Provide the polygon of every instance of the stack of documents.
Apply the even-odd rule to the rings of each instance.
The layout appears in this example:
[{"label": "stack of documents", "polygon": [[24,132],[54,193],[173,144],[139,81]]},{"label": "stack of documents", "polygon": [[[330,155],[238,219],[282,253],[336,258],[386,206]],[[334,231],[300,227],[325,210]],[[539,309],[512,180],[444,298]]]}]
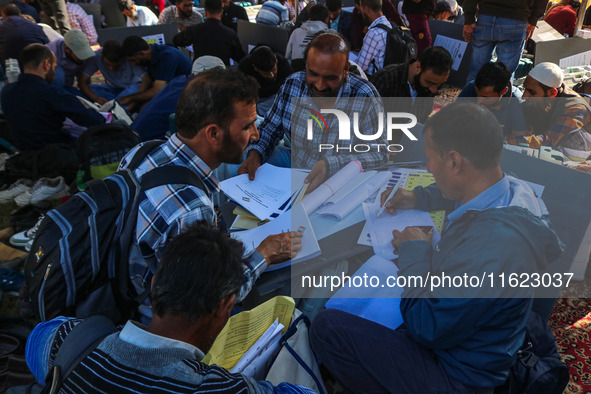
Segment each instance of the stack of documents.
[{"label": "stack of documents", "polygon": [[432,174],[421,170],[397,169],[390,173],[390,178],[380,191],[374,202],[364,203],[363,208],[366,219],[366,223],[359,239],[358,243],[373,247],[375,254],[386,259],[392,259],[397,257],[391,243],[393,239],[392,230],[402,231],[408,226],[434,226],[433,241],[434,246],[440,239],[440,233],[443,223],[445,212],[441,211],[428,212],[417,210],[397,210],[396,216],[385,212],[378,219],[377,214],[380,209],[380,194],[388,188],[400,182],[400,187],[411,190],[418,186],[425,187],[435,182]]},{"label": "stack of documents", "polygon": [[390,176],[389,172],[363,171],[361,163],[355,160],[349,163],[315,190],[304,198],[302,202],[307,212],[310,214],[316,211],[320,215],[334,216],[337,220],[341,220],[357,208],[360,204],[378,191],[388,180]]},{"label": "stack of documents", "polygon": [[233,232],[231,235],[234,239],[241,241],[244,245],[247,254],[253,251],[268,235],[279,234],[283,232],[296,231],[303,233],[302,242],[302,248],[296,256],[292,260],[279,264],[270,265],[266,271],[271,271],[286,267],[294,263],[298,263],[312,258],[318,256],[321,252],[317,239],[307,214],[303,208],[302,204],[298,204],[289,211],[261,226],[249,230]]},{"label": "stack of documents", "polygon": [[224,193],[235,202],[247,210],[260,220],[271,219],[278,217],[283,213],[289,211],[290,207],[305,191],[304,180],[309,172],[278,167],[268,164],[264,164],[257,170],[255,179],[250,181],[247,174],[240,175],[221,182],[221,188]]},{"label": "stack of documents", "polygon": [[289,326],[295,306],[294,300],[288,297],[278,296],[266,302],[251,310],[232,316],[216,339],[209,353],[205,355],[203,362],[209,365],[217,364],[233,373],[240,373],[258,380],[263,379],[265,375],[280,349],[279,344],[279,339]]}]

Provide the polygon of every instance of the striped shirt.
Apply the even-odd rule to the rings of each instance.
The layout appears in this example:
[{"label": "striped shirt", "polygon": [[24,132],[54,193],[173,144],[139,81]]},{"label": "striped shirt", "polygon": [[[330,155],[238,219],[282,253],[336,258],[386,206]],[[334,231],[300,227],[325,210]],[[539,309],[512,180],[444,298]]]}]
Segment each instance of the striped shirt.
[{"label": "striped shirt", "polygon": [[284,23],[289,21],[289,17],[287,8],[278,1],[271,0],[264,3],[256,17],[256,23],[261,24],[275,26],[279,26]]},{"label": "striped shirt", "polygon": [[391,28],[392,26],[385,16],[381,16],[372,22],[369,27],[368,31],[363,40],[363,45],[359,53],[357,63],[365,72],[371,75],[382,68],[384,63],[388,31],[376,26],[379,24],[383,24]]},{"label": "striped shirt", "polygon": [[[135,290],[139,294],[150,285],[151,277],[157,267],[148,265],[155,265],[161,260],[167,241],[195,222],[202,220],[212,223],[217,223],[217,217],[212,200],[213,195],[220,192],[220,184],[209,167],[188,147],[175,134],[166,142],[150,153],[133,173],[141,180],[142,175],[154,168],[169,165],[186,166],[199,176],[206,190],[188,185],[164,185],[146,191],[139,206],[134,244],[130,254],[129,271]],[[265,260],[258,252],[254,252],[244,266],[244,283],[238,296],[239,300],[243,299],[248,293],[256,280],[265,269],[267,265]],[[121,162],[120,168],[126,167],[141,145],[128,152]],[[145,308],[140,307],[140,312],[149,318],[150,315]],[[147,299],[145,305],[150,305]]]},{"label": "striped shirt", "polygon": [[[328,150],[319,153],[319,144],[345,145],[364,144],[386,144],[385,133],[378,140],[368,141],[362,141],[357,138],[347,141],[339,141],[338,124],[336,116],[326,116],[326,130],[322,130],[314,125],[314,140],[307,140],[307,122],[309,118],[305,109],[309,107],[316,111],[320,111],[310,99],[311,95],[306,80],[305,72],[298,72],[289,77],[279,91],[271,108],[259,128],[260,136],[259,140],[252,142],[247,149],[247,155],[252,149],[260,153],[263,161],[267,160],[280,140],[285,136],[291,139],[292,147],[291,151],[292,167],[297,168],[311,168],[317,161],[324,159],[328,167],[328,176],[332,175],[352,160],[359,160],[362,164],[364,169],[371,169],[383,165],[388,157],[385,149],[363,153]],[[374,100],[380,96],[374,86],[350,73],[340,88],[334,109],[339,109],[350,115],[355,112],[360,113],[359,129],[362,133],[374,134],[378,127],[377,122],[382,107],[380,100]],[[307,107],[298,107],[294,101],[299,98],[305,98],[300,102]]]},{"label": "striped shirt", "polygon": [[[256,381],[244,375],[232,374],[223,368],[216,365],[207,365],[201,362],[203,354],[199,349],[187,343],[150,333],[140,324],[128,321],[121,331],[108,336],[85,358],[77,365],[62,385],[59,393],[170,393],[257,393],[311,394],[315,392],[304,387],[285,383],[275,387],[268,381]],[[83,320],[71,319],[60,325],[54,337],[50,335],[46,338],[52,341],[49,357],[41,362],[48,362],[50,371],[58,350],[74,327]]]}]

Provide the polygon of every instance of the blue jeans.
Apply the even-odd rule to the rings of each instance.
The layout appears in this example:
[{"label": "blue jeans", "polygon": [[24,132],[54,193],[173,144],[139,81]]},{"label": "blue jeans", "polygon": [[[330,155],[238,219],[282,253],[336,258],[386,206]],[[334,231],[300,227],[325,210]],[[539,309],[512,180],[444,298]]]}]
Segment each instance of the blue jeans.
[{"label": "blue jeans", "polygon": [[485,15],[480,15],[473,32],[474,40],[472,43],[473,50],[470,65],[470,73],[466,81],[471,81],[475,79],[476,75],[482,66],[491,60],[493,51],[496,49],[497,59],[506,65],[511,73],[514,73],[518,66],[525,43],[527,23],[516,20]]},{"label": "blue jeans", "polygon": [[119,89],[107,84],[93,84],[89,85],[90,89],[96,94],[100,97],[102,97],[108,100],[117,99],[121,97],[137,93],[140,84],[138,83],[129,86],[124,89]]}]

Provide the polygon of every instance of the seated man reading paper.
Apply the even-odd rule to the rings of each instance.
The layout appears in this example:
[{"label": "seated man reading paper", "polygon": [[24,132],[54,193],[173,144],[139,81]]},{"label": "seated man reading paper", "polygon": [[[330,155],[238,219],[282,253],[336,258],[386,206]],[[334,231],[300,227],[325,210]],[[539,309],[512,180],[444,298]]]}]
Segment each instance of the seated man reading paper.
[{"label": "seated man reading paper", "polygon": [[[428,159],[427,169],[433,174],[437,184],[408,191],[400,188],[388,202],[389,189],[381,196],[387,212],[394,215],[397,209],[451,210],[444,223],[440,242],[432,246],[431,235],[416,227],[393,232],[393,245],[399,249],[398,277],[430,278],[475,276],[537,272],[560,256],[564,247],[547,219],[545,205],[526,183],[503,173],[500,164],[503,141],[502,129],[490,111],[474,103],[463,102],[447,106],[427,121],[425,153]],[[400,310],[404,323],[395,330],[341,311],[329,309],[321,312],[312,325],[310,336],[313,349],[346,390],[352,392],[387,392],[406,393],[427,392],[490,393],[505,382],[525,337],[525,327],[532,305],[533,288],[500,289],[489,281],[479,287],[472,284],[458,287],[447,285],[436,287],[406,284],[403,289]]]}]

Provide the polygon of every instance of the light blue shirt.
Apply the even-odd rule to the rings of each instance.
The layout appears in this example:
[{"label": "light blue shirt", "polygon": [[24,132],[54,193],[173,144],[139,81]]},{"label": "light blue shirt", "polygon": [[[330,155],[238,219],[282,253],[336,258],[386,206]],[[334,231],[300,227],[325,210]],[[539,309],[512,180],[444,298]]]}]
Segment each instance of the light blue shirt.
[{"label": "light blue shirt", "polygon": [[455,221],[462,217],[468,210],[483,210],[491,208],[507,206],[511,200],[510,182],[505,174],[501,180],[469,201],[459,206],[447,216],[447,225],[446,229]]},{"label": "light blue shirt", "polygon": [[146,327],[136,322],[128,321],[119,335],[119,339],[133,345],[144,348],[177,348],[186,350],[194,354],[197,360],[203,360],[204,354],[201,350],[194,346],[185,342],[153,334],[147,331]]},{"label": "light blue shirt", "polygon": [[339,15],[336,19],[332,20],[329,19],[329,28],[333,30],[338,31],[338,27],[340,19],[340,13]]}]

